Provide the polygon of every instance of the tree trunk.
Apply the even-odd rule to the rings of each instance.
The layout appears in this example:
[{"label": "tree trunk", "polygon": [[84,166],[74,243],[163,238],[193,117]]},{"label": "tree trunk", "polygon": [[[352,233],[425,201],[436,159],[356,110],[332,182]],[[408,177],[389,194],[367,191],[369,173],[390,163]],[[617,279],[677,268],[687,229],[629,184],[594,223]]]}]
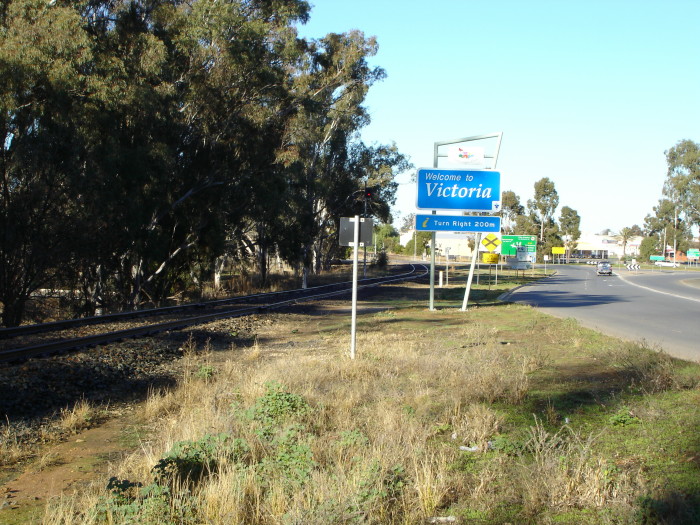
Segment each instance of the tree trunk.
[{"label": "tree trunk", "polygon": [[4,327],[15,327],[20,325],[23,317],[27,298],[21,297],[17,297],[13,298],[3,298],[3,306],[2,319]]},{"label": "tree trunk", "polygon": [[222,256],[215,259],[214,264],[214,288],[215,292],[219,292],[221,289],[221,277],[225,263],[225,256]]},{"label": "tree trunk", "polygon": [[259,224],[258,229],[257,249],[258,255],[258,264],[261,283],[263,286],[267,283],[268,275],[268,250],[267,241],[264,234],[264,227]]}]

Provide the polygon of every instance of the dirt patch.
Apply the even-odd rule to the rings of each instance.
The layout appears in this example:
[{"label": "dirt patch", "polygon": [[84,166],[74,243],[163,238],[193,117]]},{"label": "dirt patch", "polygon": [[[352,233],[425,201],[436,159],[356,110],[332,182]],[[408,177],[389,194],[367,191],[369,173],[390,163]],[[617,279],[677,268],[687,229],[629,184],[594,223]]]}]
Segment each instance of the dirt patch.
[{"label": "dirt patch", "polygon": [[76,434],[66,441],[47,447],[41,451],[40,456],[19,475],[0,486],[0,523],[12,523],[13,515],[25,515],[33,508],[43,507],[49,499],[80,490],[100,476],[108,473],[110,464],[122,458],[130,449],[130,445],[125,438],[125,433],[133,424],[134,408],[127,407],[117,416],[110,419],[100,426]]}]

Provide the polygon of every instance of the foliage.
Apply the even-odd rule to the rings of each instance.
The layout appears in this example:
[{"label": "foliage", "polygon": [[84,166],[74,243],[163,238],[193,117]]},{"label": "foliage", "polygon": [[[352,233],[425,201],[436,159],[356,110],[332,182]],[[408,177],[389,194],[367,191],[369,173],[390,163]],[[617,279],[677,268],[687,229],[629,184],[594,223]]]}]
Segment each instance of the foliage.
[{"label": "foliage", "polygon": [[524,214],[525,210],[523,206],[520,202],[519,196],[512,191],[508,190],[502,193],[501,201],[502,203],[503,231],[505,233],[511,234],[515,233],[514,226],[515,226],[517,217]]},{"label": "foliage", "polygon": [[686,251],[692,238],[692,232],[689,224],[682,218],[678,216],[679,207],[668,199],[660,199],[658,205],[653,207],[654,215],[648,214],[645,218],[645,229],[650,236],[656,235],[662,248],[664,244],[673,246],[682,251]]},{"label": "foliage", "polygon": [[158,483],[163,484],[171,483],[176,480],[180,480],[195,484],[214,470],[219,462],[223,460],[239,461],[249,453],[249,446],[244,440],[233,438],[225,433],[214,435],[206,435],[196,441],[182,441],[175,443],[171,449],[155,465],[152,470]]},{"label": "foliage", "polygon": [[545,228],[548,227],[559,204],[559,197],[553,181],[546,177],[535,182],[534,189],[534,198],[527,201],[527,207],[533,217],[540,228],[539,238],[540,242],[544,241]]},{"label": "foliage", "polygon": [[193,523],[191,511],[184,505],[176,505],[182,512],[176,513],[180,516],[173,516],[172,507],[172,494],[170,488],[155,483],[144,486],[141,482],[133,482],[112,477],[109,481],[107,486],[108,496],[101,499],[95,510],[95,517],[99,522],[112,523],[153,525],[162,524]]},{"label": "foliage", "polygon": [[687,139],[679,141],[674,147],[665,152],[668,167],[667,178],[664,185],[664,193],[674,204],[679,206],[681,214],[686,217],[687,221],[693,225],[700,225],[700,144]]},{"label": "foliage", "polygon": [[561,232],[565,239],[565,246],[568,252],[576,250],[577,242],[581,235],[580,226],[580,217],[577,212],[568,206],[564,206],[561,211],[561,215],[559,221]]},{"label": "foliage", "polygon": [[375,245],[379,251],[389,251],[387,252],[395,253],[400,246],[399,233],[391,224],[381,224],[375,227],[374,235],[375,237]]},{"label": "foliage", "polygon": [[310,446],[303,441],[307,438],[300,427],[291,426],[278,433],[271,442],[273,454],[263,459],[261,466],[261,471],[264,475],[264,479],[270,479],[270,475],[281,475],[291,489],[296,489],[310,479],[312,471],[316,466]]},{"label": "foliage", "polygon": [[254,405],[246,412],[246,416],[255,421],[261,423],[260,435],[267,438],[271,437],[276,427],[285,421],[293,417],[302,416],[310,412],[311,407],[302,396],[285,391],[283,385],[277,382],[269,382],[265,384],[266,390],[265,394],[257,399]]},{"label": "foliage", "polygon": [[416,213],[410,213],[403,217],[401,221],[401,225],[399,228],[399,233],[406,233],[411,231],[415,229],[415,225]]},{"label": "foliage", "polygon": [[657,237],[645,237],[641,242],[639,251],[640,257],[642,261],[648,261],[651,255],[659,255],[661,250]]},{"label": "foliage", "polygon": [[639,423],[639,418],[634,415],[630,410],[629,407],[621,407],[618,411],[609,418],[610,424],[613,426],[625,426],[633,424]]},{"label": "foliage", "polygon": [[[145,302],[157,303],[198,285],[226,266],[253,265],[264,283],[269,259],[274,256],[313,272],[323,271],[337,252],[337,217],[364,210],[388,223],[397,187],[394,176],[411,166],[395,145],[364,145],[356,133],[370,121],[363,104],[368,89],[386,74],[367,62],[377,51],[377,42],[357,31],[311,40],[298,38],[295,24],[307,22],[311,5],[302,0],[246,1],[240,0],[183,2],[164,0],[119,2],[14,0],[3,7],[0,29],[0,123],[2,137],[0,215],[0,300],[3,304],[3,325],[20,324],[27,300],[38,288],[76,289],[79,313],[92,314],[99,307],[134,307]],[[375,188],[370,203],[358,198],[365,184]]]},{"label": "foliage", "polygon": [[412,256],[415,254],[418,258],[424,255],[429,255],[430,253],[431,232],[423,231],[417,231],[406,244],[403,249],[403,253]]}]

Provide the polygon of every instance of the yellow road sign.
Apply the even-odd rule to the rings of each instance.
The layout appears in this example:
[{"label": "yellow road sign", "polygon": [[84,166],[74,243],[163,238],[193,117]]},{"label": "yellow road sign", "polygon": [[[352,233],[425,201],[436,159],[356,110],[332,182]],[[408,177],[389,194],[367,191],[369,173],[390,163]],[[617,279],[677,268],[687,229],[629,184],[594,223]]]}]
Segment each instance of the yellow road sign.
[{"label": "yellow road sign", "polygon": [[481,244],[485,247],[488,252],[494,252],[499,247],[501,243],[501,239],[496,235],[490,233],[481,240]]},{"label": "yellow road sign", "polygon": [[488,264],[498,264],[499,260],[499,254],[495,253],[489,253],[485,252],[483,253],[482,254],[482,262]]}]

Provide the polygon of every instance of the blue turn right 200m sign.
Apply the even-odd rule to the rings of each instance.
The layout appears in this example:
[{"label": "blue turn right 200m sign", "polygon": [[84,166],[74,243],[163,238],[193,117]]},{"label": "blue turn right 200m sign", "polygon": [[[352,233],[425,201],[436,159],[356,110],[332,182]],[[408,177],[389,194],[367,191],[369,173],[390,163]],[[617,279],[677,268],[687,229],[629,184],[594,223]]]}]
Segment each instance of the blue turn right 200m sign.
[{"label": "blue turn right 200m sign", "polygon": [[421,168],[417,174],[418,187],[416,208],[421,209],[499,212],[501,207],[500,172],[492,171]]}]

